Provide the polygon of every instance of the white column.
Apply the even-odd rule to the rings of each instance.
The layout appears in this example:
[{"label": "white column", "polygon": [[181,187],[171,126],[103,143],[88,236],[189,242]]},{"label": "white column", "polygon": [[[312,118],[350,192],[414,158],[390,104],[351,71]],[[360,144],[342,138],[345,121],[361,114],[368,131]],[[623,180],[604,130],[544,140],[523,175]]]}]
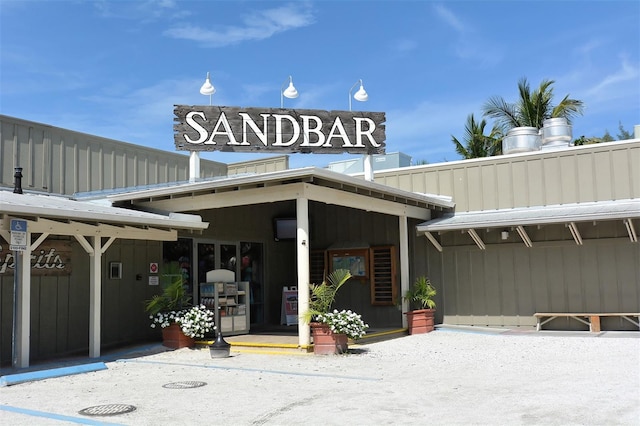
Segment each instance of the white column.
[{"label": "white column", "polygon": [[373,164],[373,159],[372,161],[373,156],[369,154],[368,154],[363,157],[364,176],[365,180],[370,181],[374,181]]},{"label": "white column", "polygon": [[96,358],[100,356],[101,312],[101,257],[102,253],[101,242],[101,237],[97,236],[93,238],[93,253],[89,254],[90,264],[90,297],[89,304],[90,308],[89,329],[89,358]]},{"label": "white column", "polygon": [[[409,270],[409,254],[408,231],[408,219],[406,215],[402,216],[399,216],[399,238],[400,260],[400,297],[402,298],[409,288],[410,287],[409,278],[410,277]],[[409,311],[409,303],[402,299],[402,313]],[[402,314],[402,323],[403,327],[407,327],[407,322],[406,315]]]},{"label": "white column", "polygon": [[304,348],[310,344],[310,328],[309,324],[301,320],[301,315],[305,313],[309,307],[309,297],[310,291],[309,278],[310,274],[309,257],[309,223],[308,202],[308,198],[297,198],[297,212],[296,216],[297,226],[297,235],[296,242],[298,301],[298,311],[299,319],[298,323],[299,339],[299,345]]},{"label": "white column", "polygon": [[192,182],[196,181],[196,179],[200,178],[200,159],[198,151],[190,151],[189,172],[189,181]]},{"label": "white column", "polygon": [[[27,250],[19,252],[14,252],[16,255],[14,271],[16,280],[14,300],[15,301],[14,308],[16,312],[14,316],[15,320],[14,328],[13,357],[12,363],[13,367],[24,368],[29,366],[30,350],[30,311],[31,267],[31,249],[30,244],[27,244]],[[26,240],[28,243],[31,239],[31,233],[27,232]]]}]

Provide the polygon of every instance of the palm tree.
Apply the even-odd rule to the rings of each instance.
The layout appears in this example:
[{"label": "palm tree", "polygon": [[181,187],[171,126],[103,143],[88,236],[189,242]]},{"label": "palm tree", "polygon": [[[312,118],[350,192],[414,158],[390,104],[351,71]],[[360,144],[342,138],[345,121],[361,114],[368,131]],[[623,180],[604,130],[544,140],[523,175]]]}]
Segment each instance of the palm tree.
[{"label": "palm tree", "polygon": [[503,133],[514,127],[531,127],[542,128],[544,120],[550,118],[566,118],[569,124],[574,116],[581,115],[583,111],[583,102],[575,99],[570,99],[568,95],[564,97],[560,103],[555,106],[552,105],[554,80],[543,80],[538,88],[532,92],[526,78],[522,78],[518,83],[519,99],[514,103],[509,103],[500,97],[492,97],[483,105],[484,116],[495,119]]},{"label": "palm tree", "polygon": [[484,130],[487,124],[486,120],[482,119],[480,123],[476,123],[473,113],[467,117],[467,122],[465,126],[465,131],[464,146],[456,137],[452,136],[452,141],[456,147],[456,152],[465,159],[485,157],[501,154],[501,136],[500,131],[497,126],[494,126],[489,135],[484,135]]}]

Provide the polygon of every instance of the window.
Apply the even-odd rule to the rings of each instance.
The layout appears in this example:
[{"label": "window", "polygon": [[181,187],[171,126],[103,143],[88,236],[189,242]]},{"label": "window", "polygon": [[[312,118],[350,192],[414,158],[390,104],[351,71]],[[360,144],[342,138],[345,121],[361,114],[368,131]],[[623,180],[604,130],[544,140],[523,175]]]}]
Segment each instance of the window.
[{"label": "window", "polygon": [[339,269],[348,269],[353,277],[359,279],[366,279],[369,275],[369,249],[351,249],[347,250],[329,250],[330,272]]},{"label": "window", "polygon": [[[394,245],[378,246],[367,249],[339,250],[315,250],[310,253],[310,282],[318,284],[324,280],[326,272],[341,268],[349,269],[354,277],[370,283],[371,304],[379,306],[392,306],[396,304],[398,295],[397,280],[396,254]],[[360,269],[364,263],[365,271]]]}]

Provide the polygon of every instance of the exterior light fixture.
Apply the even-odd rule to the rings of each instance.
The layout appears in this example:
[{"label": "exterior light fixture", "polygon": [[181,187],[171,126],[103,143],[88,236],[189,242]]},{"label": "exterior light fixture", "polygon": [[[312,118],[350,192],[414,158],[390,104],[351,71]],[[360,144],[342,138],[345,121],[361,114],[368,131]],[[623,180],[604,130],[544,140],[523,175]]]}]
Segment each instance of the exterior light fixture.
[{"label": "exterior light fixture", "polygon": [[199,90],[202,95],[209,96],[210,106],[211,104],[211,97],[215,92],[216,91],[214,87],[211,83],[210,80],[210,75],[208,71],[207,74],[206,80]]},{"label": "exterior light fixture", "polygon": [[[189,182],[195,182],[200,176],[200,159],[198,151],[190,151],[189,174]],[[210,79],[210,74],[211,73],[207,72],[206,80],[199,90],[202,95],[209,96],[209,105],[212,106],[212,95],[216,92],[215,87],[211,84]]]},{"label": "exterior light fixture", "polygon": [[284,100],[283,102],[284,97],[291,99],[296,99],[299,95],[298,91],[296,89],[293,84],[291,75],[290,77],[289,75],[289,82],[288,86],[286,90],[284,88],[286,84],[286,82],[282,85],[281,90],[281,108],[285,107],[284,106]]},{"label": "exterior light fixture", "polygon": [[[351,88],[349,91],[349,111],[352,111],[352,97],[352,93],[356,86],[360,85],[359,89],[353,96],[357,101],[364,102],[368,100],[368,95],[363,86],[362,79],[359,79]],[[366,153],[363,158],[363,167],[365,180],[370,181],[374,181],[373,162],[372,155]]]},{"label": "exterior light fixture", "polygon": [[363,86],[362,79],[359,80],[359,81],[354,84],[351,88],[349,92],[349,111],[353,110],[352,109],[352,100],[351,102],[353,88],[354,89],[359,83],[360,87],[359,89],[353,96],[353,98],[357,100],[357,101],[364,102],[368,100],[368,95]]},{"label": "exterior light fixture", "polygon": [[503,240],[507,240],[509,237],[509,231],[506,230],[501,232],[501,239]]}]

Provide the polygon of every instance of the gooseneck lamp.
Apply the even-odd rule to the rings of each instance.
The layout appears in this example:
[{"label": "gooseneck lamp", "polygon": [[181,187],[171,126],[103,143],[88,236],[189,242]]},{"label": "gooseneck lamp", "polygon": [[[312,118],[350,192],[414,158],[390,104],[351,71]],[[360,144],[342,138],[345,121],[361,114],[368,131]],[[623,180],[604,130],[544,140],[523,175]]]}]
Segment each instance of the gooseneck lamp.
[{"label": "gooseneck lamp", "polygon": [[349,111],[353,110],[352,109],[352,92],[355,87],[359,85],[360,85],[359,89],[353,96],[353,98],[357,100],[357,101],[364,102],[368,100],[368,95],[363,86],[362,79],[359,80],[359,81],[354,84],[351,88],[349,92]]},{"label": "gooseneck lamp", "polygon": [[200,90],[201,95],[209,96],[210,106],[212,101],[211,98],[212,96],[215,92],[216,91],[214,87],[211,83],[210,80],[210,75],[208,71],[207,74],[206,79]]},{"label": "gooseneck lamp", "polygon": [[281,90],[281,108],[285,107],[284,106],[284,97],[291,99],[296,99],[299,95],[298,91],[296,89],[293,84],[291,75],[289,77],[288,86],[285,90],[284,88],[287,83],[285,80],[285,83],[282,85]]}]

